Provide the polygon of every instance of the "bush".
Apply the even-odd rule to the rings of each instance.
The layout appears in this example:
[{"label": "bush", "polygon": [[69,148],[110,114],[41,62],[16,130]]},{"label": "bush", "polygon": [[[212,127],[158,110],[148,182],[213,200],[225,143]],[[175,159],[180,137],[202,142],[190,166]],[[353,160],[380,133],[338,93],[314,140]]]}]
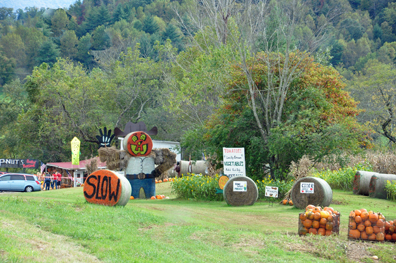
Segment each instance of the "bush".
[{"label": "bush", "polygon": [[[223,201],[223,194],[216,194],[216,188],[219,188],[218,181],[220,176],[216,174],[214,177],[206,176],[202,176],[194,174],[188,174],[187,176],[183,176],[180,178],[176,178],[172,183],[172,192],[176,194],[178,198],[199,200],[214,201]],[[259,199],[266,200],[273,200],[273,198],[265,197],[265,186],[269,186],[278,187],[278,194],[279,198],[283,198],[284,195],[290,190],[293,185],[293,180],[286,182],[288,181],[273,180],[269,178],[265,178],[265,179],[261,181],[257,180],[257,185],[259,193]]]},{"label": "bush", "polygon": [[361,170],[368,171],[372,171],[372,168],[370,164],[360,163],[352,167],[340,168],[337,170],[332,171],[330,170],[315,171],[313,174],[314,177],[320,178],[324,180],[329,184],[331,188],[335,189],[348,190],[348,191],[353,189],[353,182],[356,171]]},{"label": "bush", "polygon": [[394,200],[395,202],[396,198],[396,181],[391,182],[391,181],[388,180],[386,185],[385,187],[386,193],[387,191],[387,196],[389,200]]},{"label": "bush", "polygon": [[178,198],[189,199],[201,200],[214,201],[219,201],[223,200],[223,194],[216,194],[216,190],[219,186],[218,185],[219,175],[216,174],[214,177],[207,176],[203,176],[192,174],[187,174],[187,176],[184,175],[180,178],[176,178],[172,183],[172,192],[176,194]]},{"label": "bush", "polygon": [[271,201],[276,200],[276,199],[269,197],[265,197],[265,187],[267,186],[278,187],[278,199],[281,200],[292,187],[294,184],[294,180],[288,180],[290,181],[282,180],[274,180],[266,177],[264,180],[257,180],[257,185],[259,193],[259,199],[267,201]]}]

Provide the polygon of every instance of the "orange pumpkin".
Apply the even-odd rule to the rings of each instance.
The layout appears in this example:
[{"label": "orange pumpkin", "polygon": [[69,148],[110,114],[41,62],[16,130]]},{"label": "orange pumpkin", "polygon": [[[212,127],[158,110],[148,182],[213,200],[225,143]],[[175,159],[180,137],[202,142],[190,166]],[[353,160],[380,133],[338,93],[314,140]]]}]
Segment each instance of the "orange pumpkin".
[{"label": "orange pumpkin", "polygon": [[375,234],[372,234],[368,235],[368,240],[376,240],[376,235]]},{"label": "orange pumpkin", "polygon": [[385,239],[384,234],[385,233],[379,232],[381,233],[377,233],[376,238],[376,240],[380,241],[384,241],[384,237]]},{"label": "orange pumpkin", "polygon": [[386,234],[385,237],[386,240],[392,240],[392,236],[390,234]]},{"label": "orange pumpkin", "polygon": [[326,225],[327,221],[327,219],[325,218],[321,218],[319,222],[321,225]]},{"label": "orange pumpkin", "polygon": [[326,230],[325,234],[326,236],[330,236],[332,233],[332,231],[330,230]]},{"label": "orange pumpkin", "polygon": [[304,227],[309,228],[311,228],[312,224],[312,220],[308,219],[306,219],[306,220],[302,222],[304,226]]},{"label": "orange pumpkin", "polygon": [[393,233],[392,236],[392,240],[396,240],[396,233]]},{"label": "orange pumpkin", "polygon": [[385,223],[383,219],[379,219],[376,223],[376,227],[377,226],[381,228],[385,226]]},{"label": "orange pumpkin", "polygon": [[373,227],[369,226],[370,227],[366,227],[366,233],[369,235],[373,234]]},{"label": "orange pumpkin", "polygon": [[352,221],[349,222],[349,227],[351,230],[355,230],[356,228],[356,222]]},{"label": "orange pumpkin", "polygon": [[132,196],[131,195],[130,200],[133,200],[134,198],[134,196]]},{"label": "orange pumpkin", "polygon": [[361,215],[361,211],[360,210],[356,210],[354,211],[355,215],[356,216],[360,216]]},{"label": "orange pumpkin", "polygon": [[156,199],[156,197],[154,196],[152,196],[151,199]]},{"label": "orange pumpkin", "polygon": [[320,212],[315,212],[314,215],[314,220],[320,220],[321,218]]},{"label": "orange pumpkin", "polygon": [[320,224],[319,221],[315,220],[314,220],[312,224],[312,227],[315,228],[319,228]]},{"label": "orange pumpkin", "polygon": [[373,226],[373,232],[376,234],[380,232],[381,232],[381,228],[380,228],[377,226]]},{"label": "orange pumpkin", "polygon": [[362,212],[361,215],[362,220],[364,221],[368,220],[369,216],[368,212]]},{"label": "orange pumpkin", "polygon": [[349,230],[349,237],[355,239],[359,239],[361,235],[359,230]]},{"label": "orange pumpkin", "polygon": [[319,228],[318,233],[320,235],[324,236],[326,231],[324,228]]},{"label": "orange pumpkin", "polygon": [[293,206],[293,201],[291,200],[289,200],[289,205],[292,206]]},{"label": "orange pumpkin", "polygon": [[363,232],[365,229],[365,225],[362,223],[360,223],[357,227],[357,229],[361,232]]},{"label": "orange pumpkin", "polygon": [[364,221],[364,225],[367,227],[370,227],[372,225],[370,221],[368,220],[366,221]]},{"label": "orange pumpkin", "polygon": [[370,213],[372,214],[369,214],[369,218],[370,222],[375,223],[377,222],[379,218],[378,219],[378,214],[374,213]]},{"label": "orange pumpkin", "polygon": [[299,218],[302,222],[303,221],[307,219],[305,213],[301,213],[299,214]]},{"label": "orange pumpkin", "polygon": [[355,215],[355,222],[358,224],[362,222],[362,221],[361,217],[357,215],[356,217]]},{"label": "orange pumpkin", "polygon": [[311,210],[316,207],[312,205],[308,205],[306,208],[306,212],[307,210]]},{"label": "orange pumpkin", "polygon": [[361,233],[361,239],[367,240],[368,238],[368,236],[366,232],[364,231],[362,232]]},{"label": "orange pumpkin", "polygon": [[287,198],[286,200],[285,198],[282,202],[283,205],[286,205],[288,202]]},{"label": "orange pumpkin", "polygon": [[317,229],[313,228],[310,228],[309,231],[310,235],[311,234],[317,235]]}]

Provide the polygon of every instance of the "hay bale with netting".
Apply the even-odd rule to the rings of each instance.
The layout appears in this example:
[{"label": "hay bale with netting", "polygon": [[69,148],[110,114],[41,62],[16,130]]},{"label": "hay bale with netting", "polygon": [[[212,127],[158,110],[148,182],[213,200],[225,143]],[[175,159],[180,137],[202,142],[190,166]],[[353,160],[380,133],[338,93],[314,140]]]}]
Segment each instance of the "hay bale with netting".
[{"label": "hay bale with netting", "polygon": [[106,162],[107,169],[112,170],[118,170],[120,167],[120,153],[121,151],[117,149],[113,146],[114,147],[103,147],[98,150],[100,160],[102,161],[100,162]]},{"label": "hay bale with netting", "polygon": [[[297,208],[304,209],[310,204],[317,206],[323,206],[321,207],[329,206],[332,200],[332,190],[328,183],[322,179],[314,177],[303,177],[296,181],[291,191],[291,196],[293,203]],[[301,193],[301,183],[314,183],[313,193]]]},{"label": "hay bale with netting", "polygon": [[172,152],[167,148],[157,148],[152,150],[152,154],[154,154],[154,160],[155,164],[159,164],[158,165],[155,170],[156,174],[156,177],[159,177],[168,170],[172,168],[176,163],[176,154]]},{"label": "hay bale with netting", "polygon": [[186,175],[187,173],[202,174],[206,174],[206,173],[208,170],[208,165],[207,161],[201,160],[197,160],[199,161],[191,161],[191,166],[189,161],[180,161],[180,172],[182,175]]},{"label": "hay bale with netting", "polygon": [[396,175],[392,174],[378,174],[372,176],[370,181],[369,188],[369,196],[374,198],[387,199],[387,193],[385,187],[387,183],[388,179],[391,182],[396,180]]},{"label": "hay bale with netting", "polygon": [[365,195],[368,196],[369,194],[369,186],[371,178],[373,175],[377,175],[379,173],[373,172],[361,171],[357,171],[354,178],[353,185],[353,194]]},{"label": "hay bale with netting", "polygon": [[93,159],[90,159],[87,163],[85,167],[86,167],[87,174],[89,175],[96,171],[97,169],[98,171],[97,159],[95,158],[91,158]]},{"label": "hay bale with netting", "polygon": [[[236,176],[238,177],[233,177],[228,180],[224,187],[223,191],[223,195],[224,199],[228,205],[234,206],[238,206],[253,205],[257,201],[258,197],[258,190],[257,186],[253,180],[248,177],[244,176]],[[246,188],[241,191],[234,186],[236,185],[240,185],[240,182],[246,182]]]}]

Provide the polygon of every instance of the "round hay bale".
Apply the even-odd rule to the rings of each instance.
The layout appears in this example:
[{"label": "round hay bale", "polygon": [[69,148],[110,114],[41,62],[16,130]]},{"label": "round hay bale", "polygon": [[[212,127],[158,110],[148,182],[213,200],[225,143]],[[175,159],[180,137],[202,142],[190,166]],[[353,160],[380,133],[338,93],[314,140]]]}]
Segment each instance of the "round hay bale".
[{"label": "round hay bale", "polygon": [[98,170],[88,176],[85,181],[83,190],[84,196],[87,201],[91,203],[110,206],[116,206],[114,205],[124,206],[127,204],[130,198],[132,190],[129,181],[123,176],[113,172],[109,170]]},{"label": "round hay bale", "polygon": [[191,161],[191,166],[189,165],[189,161],[180,161],[180,174],[183,175],[187,175],[187,173],[202,174],[206,174],[206,173],[208,170],[207,162],[203,160],[200,160],[196,161]]},{"label": "round hay bale", "polygon": [[258,197],[258,189],[254,181],[248,177],[242,176],[236,176],[238,177],[233,177],[228,180],[224,187],[223,191],[223,195],[224,199],[228,205],[236,206],[253,205],[257,201]]},{"label": "round hay bale", "polygon": [[378,173],[373,172],[361,171],[357,171],[354,178],[353,185],[353,194],[365,195],[368,196],[369,194],[369,186],[371,178],[373,175],[377,175]]},{"label": "round hay bale", "polygon": [[388,180],[392,182],[392,181],[396,180],[396,175],[392,174],[378,174],[372,176],[370,181],[369,188],[369,196],[374,198],[387,199],[387,193],[385,189]]},{"label": "round hay bale", "polygon": [[[301,209],[305,209],[307,205],[311,204],[317,206],[329,206],[332,200],[332,190],[328,183],[322,179],[314,177],[303,177],[296,181],[293,187],[292,186],[291,196],[294,206]],[[301,183],[313,183],[314,185],[313,189],[313,193],[301,193]]]}]

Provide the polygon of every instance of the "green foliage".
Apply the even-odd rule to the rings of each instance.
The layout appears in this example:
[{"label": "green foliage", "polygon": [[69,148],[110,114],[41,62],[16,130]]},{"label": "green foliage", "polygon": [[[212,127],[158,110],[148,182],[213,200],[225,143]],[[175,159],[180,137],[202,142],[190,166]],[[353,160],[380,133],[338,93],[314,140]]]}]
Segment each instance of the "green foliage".
[{"label": "green foliage", "polygon": [[36,57],[36,61],[37,65],[39,65],[43,63],[46,63],[51,66],[55,63],[60,54],[58,47],[54,44],[52,40],[48,39],[47,41],[43,42],[38,51],[38,56]]},{"label": "green foliage", "polygon": [[[219,201],[223,200],[223,194],[216,194],[216,188],[219,188],[218,182],[219,178],[219,175],[215,175],[215,177],[196,175],[197,174],[188,174],[183,176],[180,178],[175,178],[172,184],[172,191],[178,198],[187,199],[210,201]],[[259,194],[259,199],[269,201],[275,200],[273,198],[265,197],[265,186],[269,186],[278,187],[278,192],[280,200],[292,187],[293,185],[293,180],[288,181],[282,180],[273,180],[267,177],[262,180],[257,180],[256,184],[258,188]]]},{"label": "green foliage", "polygon": [[391,200],[396,201],[396,181],[392,181],[392,182],[388,180],[386,183],[385,190],[386,190],[388,199]]},{"label": "green foliage", "polygon": [[[288,180],[276,180],[272,179],[269,177],[265,177],[265,178],[261,180],[257,180],[256,184],[258,188],[259,194],[259,199],[267,201],[282,200],[288,191],[292,188],[294,184],[294,180],[293,179],[286,181]],[[265,194],[265,186],[278,187],[278,199],[275,199],[270,197],[266,197]]]},{"label": "green foliage", "polygon": [[363,163],[355,165],[354,167],[339,168],[339,170],[330,171],[332,170],[315,171],[313,174],[314,177],[320,178],[324,180],[329,184],[332,189],[339,189],[349,191],[353,190],[353,182],[355,174],[359,170],[368,171],[372,171],[372,166],[368,163]]},{"label": "green foliage", "polygon": [[188,174],[183,176],[179,178],[175,178],[172,184],[172,193],[176,194],[177,198],[188,199],[200,200],[213,201],[219,201],[223,200],[223,194],[216,194],[216,188],[219,188],[218,184],[219,174],[214,177],[197,175],[193,174]]}]

